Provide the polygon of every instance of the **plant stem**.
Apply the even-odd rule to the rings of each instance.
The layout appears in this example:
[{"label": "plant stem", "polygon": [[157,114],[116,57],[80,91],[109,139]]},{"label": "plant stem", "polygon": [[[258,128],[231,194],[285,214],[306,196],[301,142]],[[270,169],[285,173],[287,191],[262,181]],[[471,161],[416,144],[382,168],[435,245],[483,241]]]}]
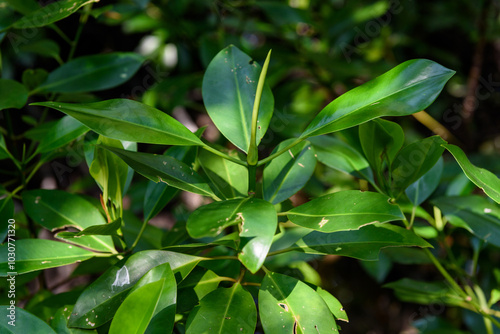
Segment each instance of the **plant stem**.
[{"label": "plant stem", "polygon": [[426,248],[423,248],[424,251],[442,275],[450,284],[457,293],[467,301],[471,298],[468,296],[449,274],[432,253]]},{"label": "plant stem", "polygon": [[263,165],[277,157],[290,149],[304,140],[304,138],[297,138],[297,139],[288,145],[284,148],[277,152],[259,161],[258,160],[257,166],[259,166]]},{"label": "plant stem", "polygon": [[248,168],[248,195],[251,196],[251,197],[255,195],[256,183],[256,171],[257,167],[254,165],[249,165]]},{"label": "plant stem", "polygon": [[230,156],[224,153],[217,150],[206,144],[205,144],[201,147],[203,148],[210,152],[215,154],[225,159],[233,162],[243,166],[247,166],[247,163],[241,160]]},{"label": "plant stem", "polygon": [[68,60],[66,61],[70,61],[73,57],[81,35],[83,30],[83,28],[87,21],[92,7],[92,4],[90,4],[86,6],[85,5],[83,13],[80,17],[80,20],[75,37],[75,38],[71,44],[71,48],[68,56]]},{"label": "plant stem", "polygon": [[56,26],[58,25],[52,24],[49,26],[66,42],[70,45],[72,45],[72,42],[68,36],[61,30],[60,29],[60,28]]},{"label": "plant stem", "polygon": [[249,148],[247,158],[247,162],[249,166],[253,166],[258,163],[258,159],[257,140],[256,140],[258,125],[258,117],[260,104],[266,76],[271,54],[271,49],[267,56],[260,74],[255,97],[252,114],[251,131],[251,135]]},{"label": "plant stem", "polygon": [[149,221],[145,220],[142,225],[140,230],[135,240],[130,249],[130,252],[132,252],[137,245],[144,232],[148,222]]}]

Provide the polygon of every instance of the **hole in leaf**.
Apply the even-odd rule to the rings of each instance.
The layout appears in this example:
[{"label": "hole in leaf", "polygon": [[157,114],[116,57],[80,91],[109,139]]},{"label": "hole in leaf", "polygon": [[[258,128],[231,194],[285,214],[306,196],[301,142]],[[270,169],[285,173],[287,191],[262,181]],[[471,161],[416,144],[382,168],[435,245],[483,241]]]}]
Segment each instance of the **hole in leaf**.
[{"label": "hole in leaf", "polygon": [[286,311],[288,312],[288,306],[286,304],[282,303],[278,303],[278,305]]}]

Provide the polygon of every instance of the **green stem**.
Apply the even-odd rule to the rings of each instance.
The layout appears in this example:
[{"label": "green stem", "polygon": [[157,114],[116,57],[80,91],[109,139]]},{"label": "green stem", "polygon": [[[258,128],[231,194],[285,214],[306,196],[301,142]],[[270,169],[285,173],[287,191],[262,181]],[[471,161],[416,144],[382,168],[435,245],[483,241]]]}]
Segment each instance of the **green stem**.
[{"label": "green stem", "polygon": [[50,27],[66,42],[70,45],[72,45],[72,42],[70,38],[58,27],[54,24],[51,24]]},{"label": "green stem", "polygon": [[248,152],[247,161],[249,166],[255,166],[258,162],[258,153],[256,135],[257,137],[258,121],[258,117],[263,88],[264,88],[265,79],[267,72],[271,54],[271,49],[268,53],[261,72],[258,83],[254,102],[252,114],[251,133],[250,144]]},{"label": "green stem", "polygon": [[142,225],[140,230],[135,240],[130,249],[130,252],[132,252],[137,245],[144,232],[147,225],[148,221],[145,220]]},{"label": "green stem", "polygon": [[208,151],[217,155],[225,159],[233,162],[243,166],[247,166],[247,163],[241,160],[230,156],[224,153],[217,150],[206,144],[205,144],[201,147]]},{"label": "green stem", "polygon": [[68,60],[66,61],[70,61],[72,59],[77,46],[83,30],[83,28],[87,21],[92,7],[92,4],[90,4],[86,6],[85,5],[83,13],[80,17],[80,20],[75,37],[71,44],[71,48],[68,56]]},{"label": "green stem", "polygon": [[257,167],[254,165],[249,165],[248,168],[248,195],[251,196],[251,197],[255,195],[256,183],[256,171]]},{"label": "green stem", "polygon": [[418,207],[414,206],[413,206],[412,210],[409,224],[408,229],[411,229],[413,226],[414,221],[416,213],[416,208]]},{"label": "green stem", "polygon": [[284,148],[277,152],[259,161],[258,162],[256,166],[260,166],[265,164],[270,161],[289,150],[290,149],[298,144],[304,140],[304,138],[297,138],[297,139],[288,145]]},{"label": "green stem", "polygon": [[446,270],[431,252],[426,248],[423,248],[424,251],[435,266],[440,272],[445,279],[449,282],[452,287],[460,296],[464,298],[465,301],[468,301],[470,298],[449,274]]}]

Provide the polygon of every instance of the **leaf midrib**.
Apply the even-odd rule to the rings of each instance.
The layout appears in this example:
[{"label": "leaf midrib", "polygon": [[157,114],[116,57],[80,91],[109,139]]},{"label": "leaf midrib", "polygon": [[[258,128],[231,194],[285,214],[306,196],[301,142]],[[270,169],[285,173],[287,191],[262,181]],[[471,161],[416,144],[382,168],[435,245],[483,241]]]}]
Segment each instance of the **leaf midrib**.
[{"label": "leaf midrib", "polygon": [[292,307],[285,295],[281,289],[278,283],[274,280],[272,276],[268,274],[269,279],[274,283],[277,290],[280,294],[282,298],[283,301],[285,301],[294,319],[297,323],[297,327],[299,328],[303,328],[300,325],[299,318],[296,313],[297,312],[294,312]]}]

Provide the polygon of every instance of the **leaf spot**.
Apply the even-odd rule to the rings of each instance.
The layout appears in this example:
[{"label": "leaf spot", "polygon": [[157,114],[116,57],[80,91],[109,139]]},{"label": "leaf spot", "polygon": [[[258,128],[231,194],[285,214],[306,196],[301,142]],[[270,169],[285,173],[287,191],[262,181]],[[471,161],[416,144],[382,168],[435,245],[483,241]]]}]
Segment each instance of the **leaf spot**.
[{"label": "leaf spot", "polygon": [[484,211],[484,213],[490,213],[493,211],[489,208],[485,208]]},{"label": "leaf spot", "polygon": [[129,272],[126,266],[124,266],[117,271],[115,281],[113,282],[111,287],[113,291],[113,287],[121,287],[127,284],[130,284]]},{"label": "leaf spot", "polygon": [[299,163],[298,164],[299,166],[303,168],[305,167],[303,164]]},{"label": "leaf spot", "polygon": [[283,303],[279,303],[277,304],[287,312],[289,311],[288,308],[289,307],[285,304]]},{"label": "leaf spot", "polygon": [[39,204],[39,202],[41,198],[40,196],[37,196],[35,200],[35,204]]},{"label": "leaf spot", "polygon": [[288,151],[292,158],[295,158],[293,154],[290,149]]},{"label": "leaf spot", "polygon": [[343,250],[342,249],[342,247],[338,247],[334,250],[337,251]]},{"label": "leaf spot", "polygon": [[324,217],[323,217],[321,221],[320,221],[318,225],[319,225],[320,228],[322,228],[329,220]]}]

